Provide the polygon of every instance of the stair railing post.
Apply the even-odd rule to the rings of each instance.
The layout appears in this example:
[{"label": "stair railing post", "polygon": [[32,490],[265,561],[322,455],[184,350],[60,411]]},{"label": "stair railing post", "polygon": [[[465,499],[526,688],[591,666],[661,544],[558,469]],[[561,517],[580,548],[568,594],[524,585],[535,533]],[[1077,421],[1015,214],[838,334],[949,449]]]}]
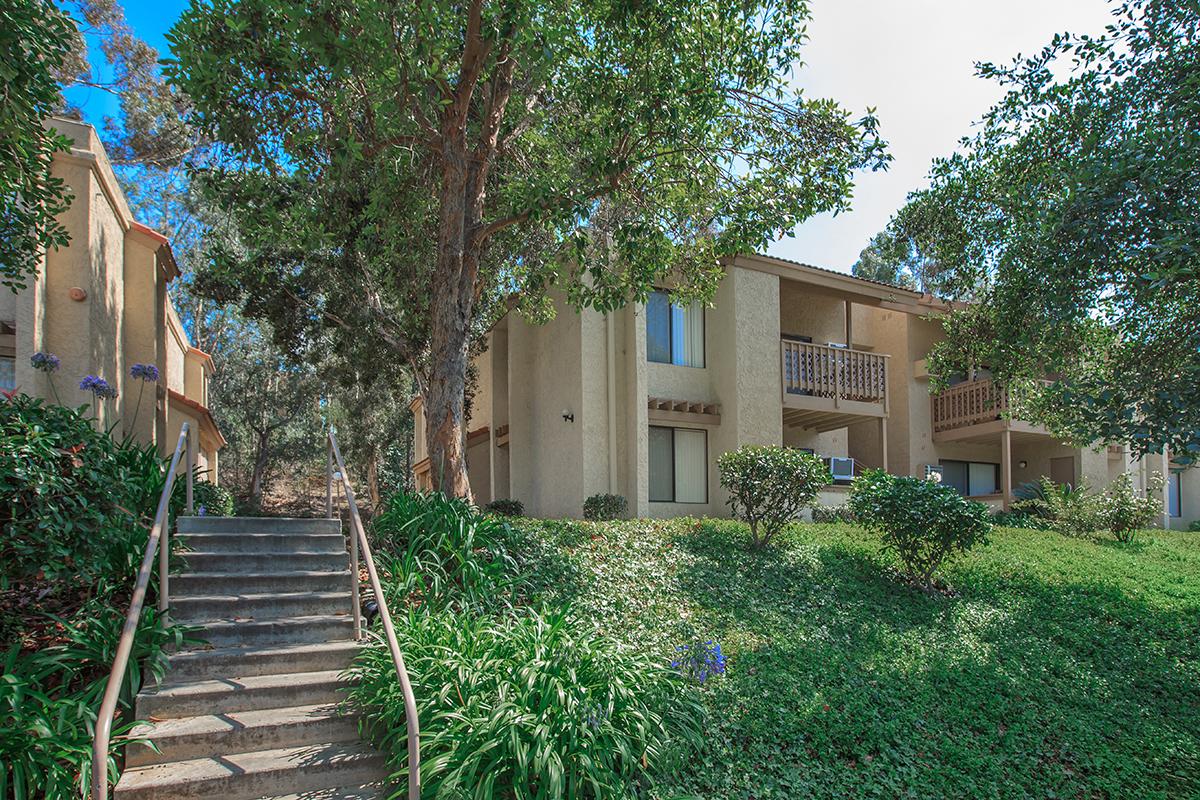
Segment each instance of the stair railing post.
[{"label": "stair railing post", "polygon": [[193,436],[189,428],[187,436],[187,457],[185,483],[186,481],[186,502],[185,511],[186,515],[190,516],[194,514],[194,505],[193,474],[196,463],[196,457]]},{"label": "stair railing post", "polygon": [[332,444],[327,436],[326,491],[326,518],[333,519],[333,486],[334,478]]}]

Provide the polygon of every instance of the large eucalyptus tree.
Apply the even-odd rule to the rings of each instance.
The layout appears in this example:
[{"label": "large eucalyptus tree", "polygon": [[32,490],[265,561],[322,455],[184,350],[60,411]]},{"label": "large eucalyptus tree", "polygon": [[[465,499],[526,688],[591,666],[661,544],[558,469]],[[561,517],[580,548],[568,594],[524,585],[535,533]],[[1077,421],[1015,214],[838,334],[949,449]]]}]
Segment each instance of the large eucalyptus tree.
[{"label": "large eucalyptus tree", "polygon": [[464,384],[472,344],[513,299],[534,319],[546,316],[548,290],[557,283],[574,306],[608,310],[645,295],[656,281],[673,280],[680,296],[705,297],[716,287],[722,256],[759,248],[813,214],[847,206],[853,170],[887,161],[871,114],[855,121],[833,101],[802,98],[791,82],[801,53],[808,8],[802,0],[654,0],[483,0],[414,2],[401,0],[209,0],[187,10],[170,35],[175,56],[168,73],[195,105],[191,123],[223,143],[225,162],[205,177],[206,186],[241,228],[239,248],[215,252],[208,278],[213,295],[240,298],[248,314],[270,318],[286,343],[321,336],[369,338],[380,358],[409,362],[424,403],[435,484],[448,493],[469,494],[463,455]]}]

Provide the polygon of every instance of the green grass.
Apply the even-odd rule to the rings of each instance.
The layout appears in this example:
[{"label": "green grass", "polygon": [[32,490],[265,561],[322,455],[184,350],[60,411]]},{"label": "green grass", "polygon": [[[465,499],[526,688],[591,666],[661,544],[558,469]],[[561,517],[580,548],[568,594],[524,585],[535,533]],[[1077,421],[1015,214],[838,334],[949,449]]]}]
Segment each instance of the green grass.
[{"label": "green grass", "polygon": [[893,581],[877,540],[852,525],[798,525],[786,532],[776,547],[758,555],[745,549],[745,528],[733,522],[686,520],[595,523],[518,521],[537,555],[527,555],[548,598],[565,602],[619,641],[670,660],[677,645],[700,638],[718,640],[729,657],[728,673],[698,689],[708,710],[707,747],[686,773],[658,792],[663,796],[750,798],[837,797],[1200,798],[1200,535],[1147,531],[1132,546],[1072,539],[1046,532],[997,528],[990,544],[953,563],[942,575],[959,593],[953,597],[929,596]]}]

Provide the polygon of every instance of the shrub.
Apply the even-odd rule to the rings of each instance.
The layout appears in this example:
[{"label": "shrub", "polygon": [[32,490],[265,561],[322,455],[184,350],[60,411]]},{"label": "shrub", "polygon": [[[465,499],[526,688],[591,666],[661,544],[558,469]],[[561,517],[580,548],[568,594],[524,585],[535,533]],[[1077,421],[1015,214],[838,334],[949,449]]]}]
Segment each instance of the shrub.
[{"label": "shrub", "polygon": [[855,518],[853,513],[849,507],[845,505],[833,506],[821,506],[817,505],[812,508],[812,521],[815,523],[840,523],[851,524],[855,522]]},{"label": "shrub", "polygon": [[485,505],[484,509],[486,512],[500,516],[515,517],[519,517],[524,516],[524,510],[522,502],[516,499],[498,499],[492,501]]},{"label": "shrub", "polygon": [[765,547],[773,536],[788,522],[796,518],[800,511],[814,500],[819,490],[830,483],[832,479],[828,469],[817,456],[800,450],[773,446],[746,446],[720,455],[717,465],[722,486],[729,492],[728,504],[733,514],[749,524],[753,548],[758,549]]},{"label": "shrub", "polygon": [[1146,492],[1135,492],[1129,473],[1121,473],[1104,492],[1096,498],[1097,515],[1103,527],[1109,530],[1117,540],[1126,543],[1132,542],[1138,529],[1148,527],[1163,511],[1162,501],[1153,497],[1150,493],[1161,491],[1165,483],[1161,475],[1157,475],[1150,481]]},{"label": "shrub", "polygon": [[601,521],[614,520],[624,517],[627,512],[628,505],[625,497],[620,495],[606,494],[594,494],[586,499],[583,505],[583,517],[588,520]]},{"label": "shrub", "polygon": [[991,522],[993,526],[1035,530],[1049,527],[1037,517],[1027,512],[1016,510],[1011,511],[999,511],[992,514]]},{"label": "shrub", "polygon": [[1200,532],[1200,519],[1192,521],[1189,526],[1188,530],[1191,532]]},{"label": "shrub", "polygon": [[1094,497],[1085,485],[1075,487],[1057,484],[1043,475],[1039,482],[1022,485],[1014,494],[1021,499],[1013,506],[1015,511],[1023,512],[1043,521],[1044,526],[1068,536],[1083,536],[1102,529],[1105,525]]},{"label": "shrub", "polygon": [[[397,631],[419,705],[424,791],[431,797],[617,798],[633,796],[633,787],[647,776],[677,767],[688,748],[699,747],[702,707],[692,699],[683,678],[657,659],[619,646],[560,612],[530,612],[493,619],[468,613],[414,614]],[[365,720],[394,766],[403,772],[406,762],[405,713],[390,656],[384,643],[376,640],[357,660],[352,698],[366,710]]]},{"label": "shrub", "polygon": [[118,442],[94,428],[77,410],[51,405],[25,395],[0,402],[0,524],[4,535],[0,543],[0,572],[8,582],[38,576],[45,580],[85,585],[115,569],[124,569],[129,549],[139,553],[147,534],[139,523],[152,515],[164,482],[162,464],[153,447]]},{"label": "shrub", "polygon": [[[221,517],[234,516],[234,499],[232,493],[224,487],[214,484],[207,480],[195,479],[193,485],[193,510],[196,515]],[[172,492],[172,516],[177,517],[185,513],[186,505],[186,483],[182,476],[177,476]]]},{"label": "shrub", "polygon": [[933,575],[940,566],[957,552],[965,552],[977,545],[985,543],[990,529],[988,509],[984,504],[967,500],[951,487],[927,480],[911,477],[897,477],[880,470],[869,470],[851,484],[850,506],[860,523],[882,534],[884,551],[894,551],[907,576],[927,590],[933,589]]},{"label": "shrub", "polygon": [[498,518],[481,514],[464,501],[438,493],[420,494],[399,493],[388,498],[383,512],[375,516],[370,525],[374,550],[389,576],[386,586],[389,601],[398,609],[415,596],[428,605],[463,604],[478,608],[504,601],[502,596],[514,581],[515,567],[504,544],[511,533],[506,524]]}]

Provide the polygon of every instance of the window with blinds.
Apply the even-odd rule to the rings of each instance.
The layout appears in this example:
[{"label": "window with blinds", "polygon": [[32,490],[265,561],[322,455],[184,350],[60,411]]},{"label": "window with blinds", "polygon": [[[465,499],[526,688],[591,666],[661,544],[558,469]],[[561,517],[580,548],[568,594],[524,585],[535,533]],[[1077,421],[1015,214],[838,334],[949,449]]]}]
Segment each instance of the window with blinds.
[{"label": "window with blinds", "polygon": [[15,358],[4,356],[0,356],[0,390],[11,390],[15,388]]},{"label": "window with blinds", "polygon": [[649,426],[649,498],[650,502],[707,503],[707,433],[703,430]]},{"label": "window with blinds", "polygon": [[666,292],[654,291],[647,302],[647,359],[651,362],[703,368],[705,364],[705,346],[704,307],[699,303],[683,305],[672,302]]}]

